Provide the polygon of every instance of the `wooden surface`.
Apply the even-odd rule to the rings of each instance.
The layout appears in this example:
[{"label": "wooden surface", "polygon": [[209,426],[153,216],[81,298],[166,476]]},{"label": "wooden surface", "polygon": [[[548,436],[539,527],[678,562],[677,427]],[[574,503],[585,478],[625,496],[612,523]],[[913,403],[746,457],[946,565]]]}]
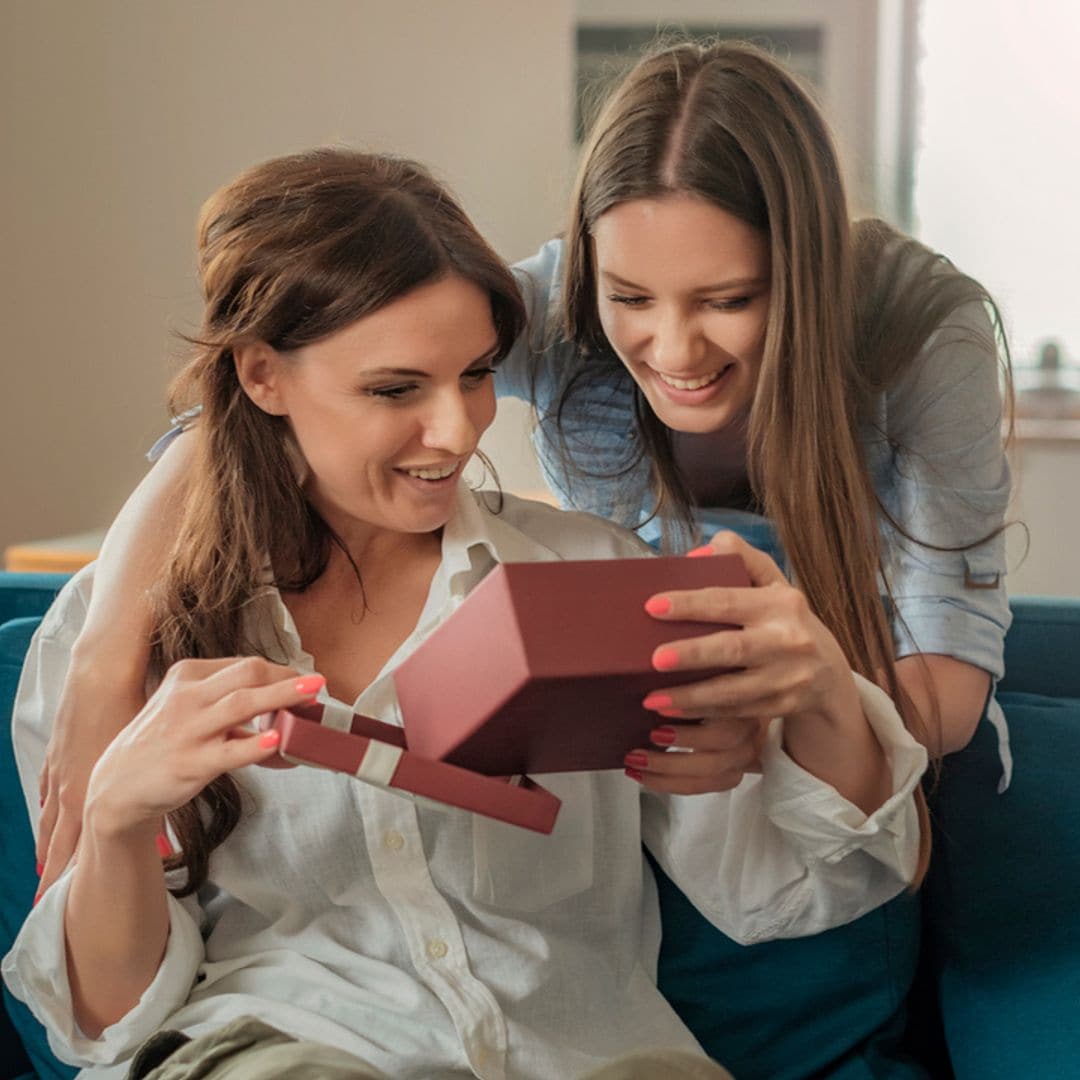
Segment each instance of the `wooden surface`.
[{"label": "wooden surface", "polygon": [[28,572],[75,572],[96,558],[104,535],[104,528],[64,537],[26,542],[9,546],[4,553],[4,566],[7,571]]}]

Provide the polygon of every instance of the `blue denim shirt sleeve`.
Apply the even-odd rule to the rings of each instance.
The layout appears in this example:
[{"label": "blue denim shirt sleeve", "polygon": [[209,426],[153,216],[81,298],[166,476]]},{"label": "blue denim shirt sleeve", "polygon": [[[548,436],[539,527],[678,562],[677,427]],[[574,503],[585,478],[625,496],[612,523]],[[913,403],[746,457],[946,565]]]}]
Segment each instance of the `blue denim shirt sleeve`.
[{"label": "blue denim shirt sleeve", "polygon": [[[548,242],[533,256],[515,265],[513,270],[524,298],[528,317],[528,326],[497,369],[495,380],[497,395],[521,398],[543,409],[548,405],[557,385],[557,366],[575,347],[563,340],[559,328],[558,304],[562,269],[562,240],[555,239]],[[533,401],[534,389],[538,400]]]},{"label": "blue denim shirt sleeve", "polygon": [[170,428],[158,438],[146,453],[146,458],[152,463],[156,463],[175,439],[193,423],[198,419],[202,411],[202,405],[197,405],[170,419]]},{"label": "blue denim shirt sleeve", "polygon": [[893,626],[897,657],[917,652],[942,653],[982,668],[998,679],[1003,674],[1004,636],[1011,619],[1005,585],[1007,571],[1003,528],[1010,492],[1010,474],[1002,439],[1002,402],[997,355],[990,320],[982,304],[972,303],[957,310],[932,336],[914,364],[885,396],[878,435],[868,437],[867,449],[876,489],[894,523],[883,523],[888,573],[894,602]]}]

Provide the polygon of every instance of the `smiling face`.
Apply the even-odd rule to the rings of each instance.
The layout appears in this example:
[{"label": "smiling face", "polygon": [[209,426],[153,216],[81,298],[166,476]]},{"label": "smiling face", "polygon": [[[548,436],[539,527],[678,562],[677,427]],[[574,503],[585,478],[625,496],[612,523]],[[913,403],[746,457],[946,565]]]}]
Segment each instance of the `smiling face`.
[{"label": "smiling face", "polygon": [[304,489],[313,505],[340,536],[363,542],[375,532],[422,533],[440,529],[451,517],[461,472],[496,413],[491,364],[500,349],[487,292],[460,277],[447,277],[419,287],[335,333],[283,356],[263,344],[236,351],[237,367],[244,388],[261,409],[286,418],[309,470]]},{"label": "smiling face", "polygon": [[770,264],[767,236],[710,203],[691,195],[676,194],[657,199],[639,199],[618,204],[600,216],[592,231],[600,322],[606,337],[662,422],[676,431],[701,434],[719,431],[748,414],[759,374],[769,304]]}]

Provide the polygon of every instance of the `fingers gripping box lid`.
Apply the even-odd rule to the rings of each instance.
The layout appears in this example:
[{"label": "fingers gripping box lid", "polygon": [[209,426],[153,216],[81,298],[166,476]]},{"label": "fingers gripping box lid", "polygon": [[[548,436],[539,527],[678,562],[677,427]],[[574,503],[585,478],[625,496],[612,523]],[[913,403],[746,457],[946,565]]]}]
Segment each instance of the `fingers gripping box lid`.
[{"label": "fingers gripping box lid", "polygon": [[322,704],[276,714],[273,724],[281,733],[280,753],[291,760],[348,772],[363,780],[410,792],[545,833],[553,829],[560,801],[529,778],[527,774],[619,768],[627,751],[647,744],[657,716],[640,705],[649,691],[709,678],[720,670],[660,672],[652,668],[651,655],[660,644],[722,629],[717,623],[656,620],[644,611],[644,602],[655,593],[717,586],[746,587],[751,583],[738,556],[717,556],[703,559],[669,558],[500,564],[393,674],[404,728],[354,714],[348,731],[325,726]]}]

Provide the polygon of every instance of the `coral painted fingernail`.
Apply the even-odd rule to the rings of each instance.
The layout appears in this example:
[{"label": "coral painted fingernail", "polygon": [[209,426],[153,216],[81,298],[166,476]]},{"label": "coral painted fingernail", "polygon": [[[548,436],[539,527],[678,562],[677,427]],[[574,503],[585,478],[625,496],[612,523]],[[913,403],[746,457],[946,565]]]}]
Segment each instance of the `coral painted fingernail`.
[{"label": "coral painted fingernail", "polygon": [[667,647],[660,647],[654,652],[652,660],[654,668],[658,670],[670,670],[679,666],[679,654],[675,649]]},{"label": "coral painted fingernail", "polygon": [[273,748],[278,746],[280,742],[280,732],[273,729],[266,732],[260,737],[259,742],[260,748],[267,749]]},{"label": "coral painted fingernail", "polygon": [[644,778],[642,773],[637,770],[630,768],[625,768],[624,772],[626,776],[638,782],[642,782]]},{"label": "coral painted fingernail", "polygon": [[710,545],[702,545],[686,553],[687,557],[700,557],[715,554]]},{"label": "coral painted fingernail", "polygon": [[294,688],[297,693],[308,697],[316,694],[324,686],[326,681],[324,677],[320,675],[314,674],[299,678],[294,685]]},{"label": "coral painted fingernail", "polygon": [[36,862],[36,874],[40,877],[42,873],[44,868],[43,864],[39,861],[40,862]]},{"label": "coral painted fingernail", "polygon": [[656,616],[660,616],[668,614],[672,608],[672,602],[669,597],[663,596],[655,596],[647,600],[644,606],[646,612],[651,615]]},{"label": "coral painted fingernail", "polygon": [[36,906],[40,899],[42,894],[39,892],[35,894],[32,904],[32,907]]},{"label": "coral painted fingernail", "polygon": [[674,728],[668,726],[664,726],[653,730],[650,734],[650,739],[654,744],[662,746],[670,746],[676,741],[677,733]]},{"label": "coral painted fingernail", "polygon": [[174,854],[171,843],[164,832],[159,832],[155,838],[156,847],[160,858],[164,859],[168,858]]},{"label": "coral painted fingernail", "polygon": [[642,707],[653,711],[671,707],[673,704],[673,699],[667,694],[656,692],[652,692],[645,697],[642,702]]},{"label": "coral painted fingernail", "polygon": [[647,768],[649,761],[647,753],[639,750],[635,750],[627,753],[624,758],[624,765],[632,769],[638,770]]}]

